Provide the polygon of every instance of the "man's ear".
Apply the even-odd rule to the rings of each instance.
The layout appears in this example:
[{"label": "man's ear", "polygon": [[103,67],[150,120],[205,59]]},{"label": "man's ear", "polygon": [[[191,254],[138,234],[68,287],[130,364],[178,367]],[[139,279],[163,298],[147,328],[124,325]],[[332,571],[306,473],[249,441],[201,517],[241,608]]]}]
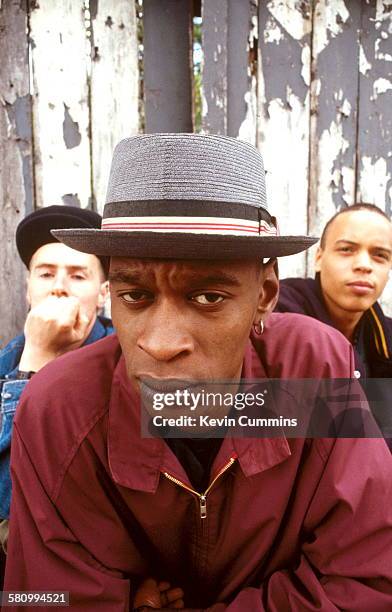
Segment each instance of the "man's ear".
[{"label": "man's ear", "polygon": [[107,281],[103,281],[105,282],[101,283],[100,290],[98,297],[98,299],[97,306],[98,310],[103,309],[105,305],[109,295],[109,282]]},{"label": "man's ear", "polygon": [[270,259],[265,265],[264,263],[260,275],[261,273],[259,300],[255,317],[254,324],[258,324],[261,318],[264,320],[274,309],[278,299],[279,291],[278,268],[278,264],[276,259]]},{"label": "man's ear", "polygon": [[315,257],[315,272],[320,272],[321,270],[321,262],[323,253],[323,249],[319,246],[317,249]]}]

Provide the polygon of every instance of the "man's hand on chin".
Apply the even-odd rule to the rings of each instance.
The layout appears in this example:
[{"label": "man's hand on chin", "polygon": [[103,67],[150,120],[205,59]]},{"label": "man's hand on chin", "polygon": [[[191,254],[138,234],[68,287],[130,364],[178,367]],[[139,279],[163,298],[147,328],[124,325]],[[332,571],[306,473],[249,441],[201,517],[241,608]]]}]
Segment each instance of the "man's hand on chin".
[{"label": "man's hand on chin", "polygon": [[90,322],[87,316],[81,312],[79,300],[74,297],[59,297],[50,295],[33,308],[29,313],[27,317],[24,330],[25,336],[25,345],[19,365],[20,371],[38,371],[45,365],[57,357],[80,346],[86,338]]},{"label": "man's hand on chin", "polygon": [[162,581],[159,582],[152,578],[147,578],[140,585],[135,595],[133,608],[141,612],[147,612],[151,609],[171,608],[174,609],[183,609],[184,605],[183,598],[184,594],[182,588],[171,588],[170,583]]}]

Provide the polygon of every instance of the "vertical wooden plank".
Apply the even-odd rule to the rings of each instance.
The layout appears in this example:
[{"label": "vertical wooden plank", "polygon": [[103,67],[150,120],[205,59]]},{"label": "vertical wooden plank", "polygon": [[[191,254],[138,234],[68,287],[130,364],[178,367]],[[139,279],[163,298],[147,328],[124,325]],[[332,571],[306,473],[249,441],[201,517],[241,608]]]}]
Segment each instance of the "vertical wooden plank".
[{"label": "vertical wooden plank", "polygon": [[256,44],[256,37],[257,9],[254,0],[244,0],[240,2],[236,0],[229,0],[228,7],[227,73],[227,134],[256,145],[256,93],[257,77],[255,68],[257,51]]},{"label": "vertical wooden plank", "polygon": [[208,133],[227,135],[228,122],[227,117],[227,108],[228,84],[227,80],[228,60],[227,50],[228,38],[229,0],[204,0],[202,4],[202,45],[204,57],[202,73],[202,120],[203,130]]},{"label": "vertical wooden plank", "polygon": [[363,2],[361,45],[360,87],[359,92],[358,177],[358,200],[374,203],[391,214],[392,208],[392,24],[392,5],[390,1],[384,0],[368,0]]},{"label": "vertical wooden plank", "polygon": [[92,57],[91,84],[91,124],[93,179],[93,191],[97,209],[101,212],[104,205],[110,167],[113,150],[118,141],[138,132],[138,51],[135,4],[126,0],[95,0],[90,2]]},{"label": "vertical wooden plank", "polygon": [[59,2],[44,0],[35,4],[30,17],[32,60],[33,88],[34,153],[36,168],[36,193],[38,206],[65,203],[84,207],[88,206],[91,195],[91,179],[87,66],[87,46],[83,0],[63,0]]},{"label": "vertical wooden plank", "polygon": [[[288,0],[284,3],[278,0],[259,3],[259,64],[258,87],[258,145],[264,157],[266,171],[267,195],[271,211],[278,217],[281,234],[305,234],[307,230],[309,133],[310,36],[311,28],[311,0],[305,0],[299,3],[294,0]],[[289,276],[303,276],[305,272],[306,257],[304,253],[288,258],[280,259],[280,274],[282,278]]]},{"label": "vertical wooden plank", "polygon": [[22,330],[26,314],[25,291],[25,274],[15,246],[15,233],[17,225],[27,212],[31,211],[33,203],[33,186],[31,164],[31,117],[28,66],[28,52],[26,3],[14,0],[3,0],[0,10],[0,187],[0,268],[2,272],[0,278],[0,309],[1,315],[0,338],[0,347]]},{"label": "vertical wooden plank", "polygon": [[145,129],[146,133],[161,132],[192,132],[191,68],[191,0],[145,0],[143,5],[144,15],[144,88],[145,110]]},{"label": "vertical wooden plank", "polygon": [[[326,222],[339,209],[355,202],[355,181],[359,45],[358,39],[361,20],[361,4],[355,0],[337,0],[332,3],[327,0],[318,0],[315,5],[313,24],[313,35],[311,125],[310,190],[309,213],[309,233],[319,237]],[[313,275],[315,247],[308,252],[308,274]]]},{"label": "vertical wooden plank", "polygon": [[[358,166],[357,200],[376,204],[391,216],[392,210],[392,3],[388,0],[363,0],[362,7],[361,51],[359,98]],[[392,315],[392,282],[390,281],[383,293],[381,303],[388,315]]]},{"label": "vertical wooden plank", "polygon": [[229,135],[256,144],[256,94],[257,74],[251,70],[256,66],[256,52],[254,48],[257,32],[257,9],[254,0],[211,0],[202,4],[202,42],[204,58],[202,76],[203,128],[206,132]]}]

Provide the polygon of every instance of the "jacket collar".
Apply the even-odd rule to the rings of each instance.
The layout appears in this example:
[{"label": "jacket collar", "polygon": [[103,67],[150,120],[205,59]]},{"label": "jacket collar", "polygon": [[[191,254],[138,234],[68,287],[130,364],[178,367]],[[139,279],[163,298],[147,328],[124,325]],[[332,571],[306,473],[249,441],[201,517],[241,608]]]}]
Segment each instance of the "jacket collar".
[{"label": "jacket collar", "polygon": [[[159,438],[142,438],[141,433],[140,404],[138,396],[129,383],[127,376],[124,357],[121,356],[114,374],[110,402],[108,432],[108,453],[109,465],[114,481],[119,485],[136,490],[154,493],[157,489],[161,473],[167,472],[188,486],[191,485],[183,467],[164,440]],[[237,458],[244,475],[248,477],[268,469],[282,462],[290,456],[290,448],[285,437],[268,439],[248,438],[228,438],[224,439],[221,447],[213,464],[211,473],[213,478],[232,458]],[[248,379],[265,378],[265,369],[250,341],[244,357],[243,377]]]},{"label": "jacket collar", "polygon": [[84,342],[82,346],[86,346],[95,342],[105,337],[114,331],[110,320],[106,318],[101,316],[97,316],[95,320],[94,324],[88,336]]}]

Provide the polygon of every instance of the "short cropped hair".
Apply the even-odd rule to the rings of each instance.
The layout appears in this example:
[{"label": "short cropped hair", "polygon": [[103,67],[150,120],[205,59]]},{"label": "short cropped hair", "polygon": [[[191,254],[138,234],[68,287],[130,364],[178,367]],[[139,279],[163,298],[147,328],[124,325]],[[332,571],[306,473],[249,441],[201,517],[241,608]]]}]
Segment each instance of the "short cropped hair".
[{"label": "short cropped hair", "polygon": [[336,218],[343,214],[358,210],[367,210],[378,214],[382,216],[390,222],[391,221],[387,214],[381,209],[374,204],[366,203],[357,203],[347,207],[339,211],[329,219],[324,228],[320,240],[320,248],[323,249],[325,248],[327,233],[330,226]]}]

